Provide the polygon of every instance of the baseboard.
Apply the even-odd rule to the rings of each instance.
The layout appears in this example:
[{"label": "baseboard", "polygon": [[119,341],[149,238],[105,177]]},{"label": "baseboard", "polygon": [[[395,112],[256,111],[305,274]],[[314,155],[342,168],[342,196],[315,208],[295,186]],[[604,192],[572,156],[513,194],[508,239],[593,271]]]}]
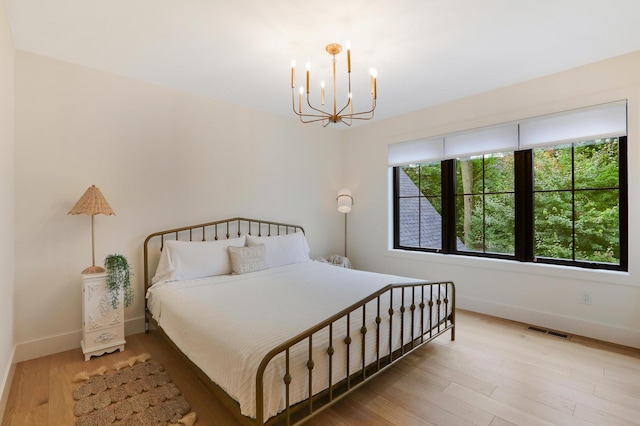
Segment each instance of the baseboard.
[{"label": "baseboard", "polygon": [[[14,357],[14,362],[16,363],[78,348],[80,348],[80,342],[82,338],[82,333],[80,329],[72,332],[60,334],[30,341],[18,343],[15,350]],[[139,318],[129,319],[125,321],[125,336],[144,332],[144,316]]]},{"label": "baseboard", "polygon": [[10,391],[11,385],[13,381],[13,377],[15,372],[15,353],[16,351],[14,346],[10,360],[8,367],[7,365],[7,370],[2,378],[3,380],[0,384],[0,423],[4,419],[4,415]]},{"label": "baseboard", "polygon": [[125,336],[135,334],[141,333],[145,332],[144,316],[136,318],[130,319],[125,321]]},{"label": "baseboard", "polygon": [[490,301],[460,297],[456,298],[456,306],[463,309],[524,323],[548,328],[568,333],[640,349],[640,330],[616,326],[563,315],[510,305],[500,304]]}]

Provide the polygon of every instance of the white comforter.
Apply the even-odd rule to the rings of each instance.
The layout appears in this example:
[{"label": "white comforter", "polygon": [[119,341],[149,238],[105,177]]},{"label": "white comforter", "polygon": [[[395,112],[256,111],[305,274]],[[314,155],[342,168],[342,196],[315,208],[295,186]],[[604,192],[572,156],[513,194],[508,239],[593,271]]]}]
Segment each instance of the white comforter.
[{"label": "white comforter", "polygon": [[[285,341],[389,284],[415,282],[415,279],[339,268],[327,264],[310,261],[243,275],[226,275],[193,280],[158,283],[148,290],[149,307],[155,319],[177,346],[216,383],[240,404],[242,414],[256,418],[255,394],[256,373],[260,362],[269,351]],[[265,419],[285,408],[282,386],[283,367],[274,361],[265,375]],[[308,397],[306,366],[308,352],[299,355],[299,369],[305,373],[298,376],[293,373],[292,400],[298,401]],[[326,368],[326,344],[313,355],[316,360],[314,394],[327,385]],[[335,342],[344,338],[346,327],[341,331],[337,327],[334,331],[335,360],[344,362],[344,347]],[[346,367],[334,366],[334,382],[344,377]],[[351,329],[358,330],[362,323],[361,314],[353,319]],[[352,344],[352,355],[360,356],[360,343]],[[368,332],[367,346],[375,345],[374,332]],[[372,322],[375,315],[370,308],[366,315]],[[351,364],[352,372],[358,365],[357,357]],[[352,333],[354,343],[359,342],[359,334]],[[410,328],[405,323],[405,332],[408,336]],[[367,360],[375,359],[375,352]],[[322,338],[314,338],[314,344]],[[395,348],[400,341],[396,337]]]}]

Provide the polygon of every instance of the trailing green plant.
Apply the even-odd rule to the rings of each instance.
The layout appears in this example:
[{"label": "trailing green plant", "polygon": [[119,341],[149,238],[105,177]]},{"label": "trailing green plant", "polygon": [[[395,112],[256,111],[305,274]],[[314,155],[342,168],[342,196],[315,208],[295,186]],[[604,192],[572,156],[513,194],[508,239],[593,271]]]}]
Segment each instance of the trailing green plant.
[{"label": "trailing green plant", "polygon": [[134,297],[130,282],[130,268],[127,260],[125,256],[118,254],[107,255],[104,263],[106,271],[106,283],[111,296],[111,302],[113,309],[117,309],[119,301],[119,293],[122,288],[124,295],[124,306],[128,307],[132,304]]}]

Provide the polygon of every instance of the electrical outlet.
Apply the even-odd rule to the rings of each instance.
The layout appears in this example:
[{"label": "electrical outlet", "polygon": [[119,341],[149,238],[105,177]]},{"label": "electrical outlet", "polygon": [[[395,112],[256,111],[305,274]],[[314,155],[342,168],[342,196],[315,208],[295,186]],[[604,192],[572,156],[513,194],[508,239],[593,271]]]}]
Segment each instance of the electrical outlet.
[{"label": "electrical outlet", "polygon": [[589,305],[593,304],[592,303],[592,296],[591,292],[587,291],[581,291],[580,293],[581,303]]}]

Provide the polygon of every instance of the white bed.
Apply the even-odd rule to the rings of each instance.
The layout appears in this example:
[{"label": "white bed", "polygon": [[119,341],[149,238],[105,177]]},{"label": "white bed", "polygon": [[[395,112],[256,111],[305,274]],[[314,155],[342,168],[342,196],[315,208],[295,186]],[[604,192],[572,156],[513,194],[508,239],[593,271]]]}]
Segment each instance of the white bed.
[{"label": "white bed", "polygon": [[[265,244],[272,257],[266,256],[266,269],[239,275],[222,274],[199,278],[173,280],[162,272],[166,262],[161,259],[155,282],[147,291],[147,308],[152,318],[177,347],[217,385],[239,404],[241,415],[253,419],[268,419],[301,401],[317,394],[397,351],[415,342],[428,340],[452,327],[453,297],[451,283],[423,285],[417,279],[347,269],[309,260],[308,256],[300,255],[297,245],[295,255],[280,256],[287,248],[279,238],[279,245]],[[377,292],[383,294],[354,310],[348,316],[337,319],[313,334],[274,356],[261,373],[259,366],[272,350]],[[225,241],[222,245],[245,245],[245,240]],[[419,284],[398,287],[388,290],[390,284]],[[290,386],[283,386],[286,376],[291,376]],[[302,251],[309,251],[303,236]],[[279,256],[273,256],[277,245]],[[222,265],[221,271],[226,271],[227,265]]]}]

